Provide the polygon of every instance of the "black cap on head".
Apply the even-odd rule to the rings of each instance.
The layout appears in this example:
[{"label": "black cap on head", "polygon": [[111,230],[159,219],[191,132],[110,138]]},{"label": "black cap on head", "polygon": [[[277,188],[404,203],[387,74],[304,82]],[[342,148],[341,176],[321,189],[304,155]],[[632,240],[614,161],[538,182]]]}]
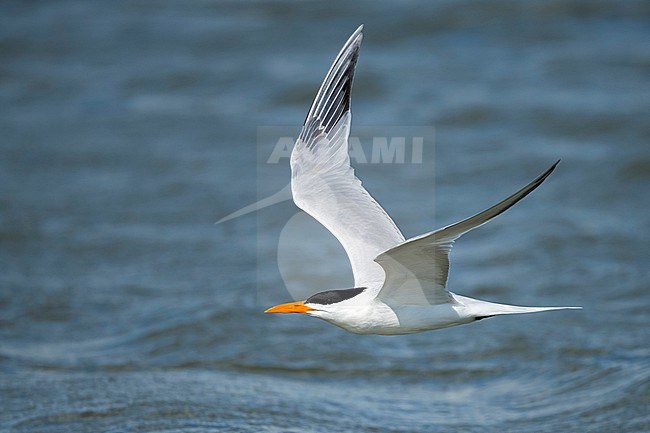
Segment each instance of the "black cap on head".
[{"label": "black cap on head", "polygon": [[332,290],[320,292],[309,297],[305,302],[306,304],[310,303],[315,304],[328,305],[340,302],[354,297],[361,293],[367,288],[362,287],[360,288],[356,288],[336,290]]}]

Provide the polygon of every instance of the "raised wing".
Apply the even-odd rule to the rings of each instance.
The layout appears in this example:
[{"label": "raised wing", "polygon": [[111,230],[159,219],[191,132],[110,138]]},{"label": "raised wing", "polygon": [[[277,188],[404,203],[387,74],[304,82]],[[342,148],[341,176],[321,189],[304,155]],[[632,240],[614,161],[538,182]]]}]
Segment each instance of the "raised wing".
[{"label": "raised wing", "polygon": [[379,287],[384,278],[384,271],[374,260],[378,254],[404,241],[404,237],[389,216],[364,188],[351,167],[348,152],[348,139],[350,128],[350,92],[362,36],[362,25],[351,36],[338,55],[323,82],[308,114],[291,156],[292,180],[291,184],[294,202],[328,229],[342,243],[351,263],[356,287]]},{"label": "raised wing", "polygon": [[386,275],[384,285],[378,295],[386,304],[433,305],[449,302],[452,298],[446,288],[449,268],[449,253],[455,240],[465,233],[482,225],[507,210],[539,186],[551,173],[560,161],[557,162],[534,180],[511,196],[486,210],[464,220],[432,232],[413,238],[382,253],[375,260],[384,268]]}]

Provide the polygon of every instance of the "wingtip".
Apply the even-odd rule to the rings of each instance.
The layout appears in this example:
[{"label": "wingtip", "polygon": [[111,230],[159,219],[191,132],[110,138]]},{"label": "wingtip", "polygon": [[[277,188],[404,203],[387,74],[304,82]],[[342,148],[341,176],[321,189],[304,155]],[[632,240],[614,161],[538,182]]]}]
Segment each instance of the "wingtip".
[{"label": "wingtip", "polygon": [[540,175],[536,181],[537,181],[541,184],[555,169],[560,162],[561,160],[559,159]]},{"label": "wingtip", "polygon": [[364,26],[362,23],[353,33],[350,37],[348,43],[350,43],[353,41],[358,41],[359,44],[362,41],[363,37],[363,32]]},{"label": "wingtip", "polygon": [[[299,140],[303,140],[318,128],[322,128],[327,134],[340,119],[345,112],[349,110],[350,104],[350,97],[353,78],[363,37],[361,24],[345,43],[334,60],[319,89],[305,118]],[[307,125],[311,118],[315,120],[317,127]]]}]

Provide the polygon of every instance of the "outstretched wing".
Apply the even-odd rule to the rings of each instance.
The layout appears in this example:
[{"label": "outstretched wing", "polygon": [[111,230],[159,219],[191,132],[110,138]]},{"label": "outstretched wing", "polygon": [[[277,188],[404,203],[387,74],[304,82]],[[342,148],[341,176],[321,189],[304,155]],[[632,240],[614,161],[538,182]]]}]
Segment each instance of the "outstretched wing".
[{"label": "outstretched wing", "polygon": [[362,37],[362,25],[351,36],[338,55],[323,82],[308,114],[291,156],[292,180],[291,184],[294,202],[328,229],[342,243],[351,263],[356,287],[379,286],[384,278],[384,271],[374,260],[378,254],[404,241],[404,237],[389,216],[364,188],[351,167],[348,152],[348,139],[350,128],[350,92]]},{"label": "outstretched wing", "polygon": [[405,242],[382,253],[375,260],[384,268],[386,275],[384,285],[377,296],[387,303],[422,305],[434,305],[448,302],[452,299],[446,288],[449,268],[449,253],[455,240],[465,233],[482,225],[507,210],[539,186],[551,173],[560,161],[558,161],[533,181],[509,197],[486,210],[464,220],[432,232],[410,239]]}]

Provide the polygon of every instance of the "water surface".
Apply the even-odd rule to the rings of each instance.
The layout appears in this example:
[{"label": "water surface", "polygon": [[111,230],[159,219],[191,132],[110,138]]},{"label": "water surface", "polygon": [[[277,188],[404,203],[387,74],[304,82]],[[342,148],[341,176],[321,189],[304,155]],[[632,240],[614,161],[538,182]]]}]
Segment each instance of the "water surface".
[{"label": "water surface", "polygon": [[[650,123],[650,11],[646,2],[551,1],[547,2],[278,2],[77,2],[4,2],[0,8],[0,329],[0,430],[11,432],[238,431],[473,432],[650,431],[649,251]],[[259,171],[258,126],[299,125],[320,82],[341,44],[361,22],[367,27],[353,94],[354,124],[435,127],[435,148],[425,148],[423,164],[363,164],[356,172],[409,237],[469,216],[510,194],[561,157],[563,163],[541,188],[494,222],[456,242],[449,287],[465,295],[524,305],[583,305],[585,310],[484,320],[468,326],[402,337],[356,336],[311,318],[262,315],[267,306],[290,299],[277,264],[278,238],[296,209],[290,201],[216,226],[212,222],[258,199],[258,186],[281,187],[289,180],[288,165]],[[316,285],[339,285],[350,273],[340,247],[306,245]]]}]

